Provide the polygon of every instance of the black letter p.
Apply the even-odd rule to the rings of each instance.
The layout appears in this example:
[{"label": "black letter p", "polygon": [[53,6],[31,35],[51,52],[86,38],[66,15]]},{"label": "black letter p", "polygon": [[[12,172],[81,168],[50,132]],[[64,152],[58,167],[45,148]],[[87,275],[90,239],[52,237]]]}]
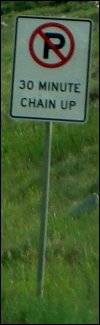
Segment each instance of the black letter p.
[{"label": "black letter p", "polygon": [[[65,39],[63,35],[59,33],[48,33],[50,32],[44,34],[49,38],[47,39],[53,38],[58,39],[60,42],[58,44],[54,44],[54,45],[57,49],[61,49],[64,45],[65,43]],[[51,46],[50,48],[49,42],[46,42],[45,40],[44,49],[44,53],[43,57],[44,59],[48,59],[49,54],[49,50],[53,50]]]}]

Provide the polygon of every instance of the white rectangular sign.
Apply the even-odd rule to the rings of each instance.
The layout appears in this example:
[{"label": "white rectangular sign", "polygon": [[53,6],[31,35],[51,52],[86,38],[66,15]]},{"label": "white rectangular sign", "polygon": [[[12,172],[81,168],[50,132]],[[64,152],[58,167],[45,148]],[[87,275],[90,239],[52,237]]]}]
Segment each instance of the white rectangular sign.
[{"label": "white rectangular sign", "polygon": [[14,118],[20,118],[42,120],[81,122],[85,122],[87,117],[88,84],[89,78],[90,57],[91,39],[92,21],[88,19],[77,19],[41,17],[23,16],[18,16],[16,22],[14,56],[13,71],[10,115]]}]

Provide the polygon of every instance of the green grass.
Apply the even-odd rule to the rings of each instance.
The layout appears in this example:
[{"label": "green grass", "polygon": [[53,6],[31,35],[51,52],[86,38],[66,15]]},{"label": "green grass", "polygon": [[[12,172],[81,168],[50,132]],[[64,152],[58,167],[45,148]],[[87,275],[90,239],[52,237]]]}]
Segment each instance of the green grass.
[{"label": "green grass", "polygon": [[49,15],[63,17],[91,18],[94,24],[93,32],[90,87],[89,108],[89,113],[88,122],[83,125],[60,123],[53,123],[52,151],[49,202],[48,225],[48,230],[46,254],[46,261],[44,291],[44,296],[42,300],[36,296],[37,284],[38,244],[39,236],[42,183],[42,176],[45,124],[41,123],[25,121],[14,121],[9,118],[10,95],[11,89],[11,77],[13,54],[13,46],[15,19],[16,15],[20,13],[17,8],[10,10],[10,4],[7,12],[2,16],[2,20],[6,22],[8,26],[2,29],[2,116],[1,124],[2,128],[1,134],[2,146],[2,226],[2,294],[1,298],[2,318],[2,324],[99,324],[98,309],[98,211],[98,207],[92,211],[79,217],[75,217],[69,212],[73,209],[74,205],[87,197],[94,192],[98,193],[98,122],[99,118],[98,109],[98,10],[94,5],[92,1],[82,2],[77,1],[73,8],[72,2],[55,6],[54,3],[46,2],[38,5],[34,4],[34,8],[29,8],[21,12],[21,14],[40,15],[48,16],[48,7],[49,9]]},{"label": "green grass", "polygon": [[[49,228],[47,245],[46,260],[45,296],[42,301],[36,297],[36,257],[31,245],[27,252],[27,256],[25,256],[25,251],[23,258],[19,256],[10,260],[3,265],[3,282],[2,284],[3,288],[2,301],[4,301],[3,314],[3,318],[5,322],[9,319],[9,315],[11,315],[12,324],[24,322],[26,324],[51,324],[55,323],[72,324],[94,324],[98,323],[98,303],[97,299],[98,285],[98,257],[97,253],[98,241],[97,218],[97,214],[95,211],[91,216],[85,215],[83,219],[79,219],[69,220],[64,212],[62,215],[62,223],[58,216],[54,215],[51,220],[49,218]],[[50,231],[50,223],[51,225],[51,234]],[[93,242],[93,238],[95,238],[95,242]]]}]

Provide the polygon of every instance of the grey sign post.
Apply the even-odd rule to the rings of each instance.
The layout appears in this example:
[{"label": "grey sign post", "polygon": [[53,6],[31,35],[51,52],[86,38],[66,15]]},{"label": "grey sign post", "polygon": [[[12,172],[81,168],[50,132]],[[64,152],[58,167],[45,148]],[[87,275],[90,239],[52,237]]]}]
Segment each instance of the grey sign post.
[{"label": "grey sign post", "polygon": [[38,268],[38,273],[37,284],[38,286],[37,291],[38,295],[42,296],[43,294],[44,275],[45,259],[46,246],[47,228],[48,211],[48,207],[49,189],[49,181],[50,171],[51,153],[51,147],[52,129],[52,122],[46,122],[45,131],[45,144],[44,157],[43,176],[42,198],[41,214],[40,233],[39,253]]},{"label": "grey sign post", "polygon": [[[88,110],[88,90],[90,63],[92,23],[91,19],[67,18],[55,18],[45,17],[23,16],[18,16],[16,19],[14,54],[12,81],[10,116],[15,119],[32,119],[36,121],[46,121],[45,137],[44,160],[43,182],[42,197],[41,219],[40,230],[39,258],[38,263],[38,274],[37,278],[38,286],[37,290],[39,295],[42,296],[43,292],[45,257],[47,229],[48,205],[49,184],[51,149],[52,121],[65,122],[63,121],[82,123],[86,122]],[[55,42],[56,38],[59,41]]]}]

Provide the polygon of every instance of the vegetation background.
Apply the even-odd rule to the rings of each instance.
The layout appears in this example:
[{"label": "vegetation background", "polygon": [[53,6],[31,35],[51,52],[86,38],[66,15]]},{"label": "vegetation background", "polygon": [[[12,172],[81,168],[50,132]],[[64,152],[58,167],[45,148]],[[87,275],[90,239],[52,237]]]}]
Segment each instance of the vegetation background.
[{"label": "vegetation background", "polygon": [[[2,52],[2,117],[1,123],[2,165],[2,205],[1,209],[2,213],[2,288],[1,299],[2,317],[1,324],[99,324],[98,282],[98,208],[97,206],[89,211],[80,212],[79,216],[74,216],[72,211],[77,204],[85,199],[94,192],[98,195],[98,122],[99,118],[98,113],[98,43],[99,39],[98,24],[98,1],[1,1],[1,16]],[[40,222],[40,212],[42,184],[42,171],[44,147],[44,137],[45,123],[41,123],[25,121],[16,122],[9,118],[12,68],[15,24],[15,17],[20,14],[29,15],[63,17],[88,18],[93,19],[93,29],[92,52],[89,103],[89,116],[88,121],[85,125],[53,123],[52,152],[50,185],[49,204],[48,227],[44,292],[44,296],[42,300],[36,295],[37,279],[38,246]]]}]

